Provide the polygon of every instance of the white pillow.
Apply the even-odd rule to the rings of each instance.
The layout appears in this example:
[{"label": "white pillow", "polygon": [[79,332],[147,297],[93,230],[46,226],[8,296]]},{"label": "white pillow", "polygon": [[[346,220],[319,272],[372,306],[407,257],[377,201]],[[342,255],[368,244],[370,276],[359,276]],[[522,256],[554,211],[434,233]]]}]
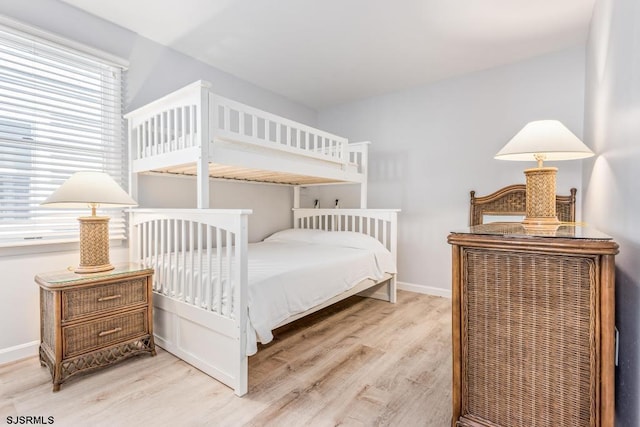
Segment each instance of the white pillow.
[{"label": "white pillow", "polygon": [[263,240],[264,242],[271,241],[287,241],[306,242],[311,243],[316,236],[326,232],[322,230],[304,229],[286,229],[274,233]]},{"label": "white pillow", "polygon": [[374,255],[379,269],[382,272],[393,273],[397,272],[396,264],[390,251],[386,249],[384,245],[376,239],[370,236],[361,233],[348,231],[332,231],[319,234],[313,237],[313,243],[360,249],[371,251]]},{"label": "white pillow", "polygon": [[276,232],[264,239],[264,241],[292,241],[313,243],[333,245],[337,246],[373,250],[386,249],[381,242],[370,236],[361,233],[349,231],[328,231],[313,229],[287,229]]},{"label": "white pillow", "polygon": [[384,246],[381,242],[370,236],[361,233],[348,231],[328,231],[308,229],[286,229],[277,232],[264,239],[265,242],[304,242],[312,244],[318,244],[369,250],[374,254],[378,267],[382,272],[397,273],[395,262],[391,254]]},{"label": "white pillow", "polygon": [[361,233],[349,231],[331,231],[313,236],[313,243],[326,244],[344,247],[373,250],[375,251],[382,250],[386,250],[383,244],[374,238],[370,236]]}]

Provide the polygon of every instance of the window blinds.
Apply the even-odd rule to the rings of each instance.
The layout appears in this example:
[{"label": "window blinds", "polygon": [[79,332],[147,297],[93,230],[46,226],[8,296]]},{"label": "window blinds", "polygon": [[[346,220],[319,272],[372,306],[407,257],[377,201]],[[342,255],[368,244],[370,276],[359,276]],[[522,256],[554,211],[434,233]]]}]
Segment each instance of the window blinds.
[{"label": "window blinds", "polygon": [[[78,241],[78,226],[77,217],[90,215],[90,210],[71,210],[40,207],[40,203],[76,171],[93,170],[106,172],[125,188],[127,180],[125,161],[126,148],[124,137],[122,68],[85,54],[0,25],[0,247],[45,243]],[[110,210],[110,238],[126,238],[125,213],[121,210]]]}]

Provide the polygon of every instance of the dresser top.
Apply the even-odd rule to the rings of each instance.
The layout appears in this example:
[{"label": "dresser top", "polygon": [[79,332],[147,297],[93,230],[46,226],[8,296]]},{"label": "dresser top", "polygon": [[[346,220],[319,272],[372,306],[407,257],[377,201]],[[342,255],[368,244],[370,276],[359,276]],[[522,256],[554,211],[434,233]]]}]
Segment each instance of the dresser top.
[{"label": "dresser top", "polygon": [[80,274],[68,269],[64,270],[42,273],[35,275],[35,281],[40,284],[55,287],[61,287],[67,285],[76,285],[84,283],[89,283],[106,280],[135,275],[144,275],[153,273],[152,269],[144,267],[137,263],[123,263],[114,265],[114,269],[107,271],[94,273]]},{"label": "dresser top", "polygon": [[529,226],[525,227],[522,223],[516,222],[496,222],[467,227],[467,228],[453,231],[453,233],[460,234],[486,235],[512,237],[538,237],[551,238],[599,240],[608,241],[613,240],[611,237],[593,228],[586,226],[562,224],[556,227],[533,227]]}]

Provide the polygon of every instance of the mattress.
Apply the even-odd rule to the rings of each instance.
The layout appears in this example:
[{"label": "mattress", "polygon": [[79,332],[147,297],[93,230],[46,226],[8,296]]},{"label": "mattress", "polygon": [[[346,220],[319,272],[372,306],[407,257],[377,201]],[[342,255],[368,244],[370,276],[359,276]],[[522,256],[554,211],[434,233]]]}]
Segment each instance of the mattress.
[{"label": "mattress", "polygon": [[[257,352],[257,342],[268,343],[273,339],[272,329],[286,319],[311,308],[351,288],[365,279],[381,280],[386,273],[396,273],[396,267],[392,255],[376,240],[363,234],[350,232],[329,232],[314,230],[291,229],[277,233],[259,243],[248,244],[248,302],[247,355]],[[168,274],[174,274],[176,269],[188,268],[187,276],[194,273],[198,283],[202,274],[205,282],[209,283],[209,275],[213,275],[212,282],[216,283],[219,269],[222,265],[224,278],[227,262],[218,262],[214,252],[210,268],[206,259],[202,264],[195,262],[193,267],[172,263],[167,259],[164,263],[160,262],[156,268],[159,281]],[[223,314],[228,308],[229,295],[223,294],[220,302],[214,294],[212,306],[221,306]]]}]

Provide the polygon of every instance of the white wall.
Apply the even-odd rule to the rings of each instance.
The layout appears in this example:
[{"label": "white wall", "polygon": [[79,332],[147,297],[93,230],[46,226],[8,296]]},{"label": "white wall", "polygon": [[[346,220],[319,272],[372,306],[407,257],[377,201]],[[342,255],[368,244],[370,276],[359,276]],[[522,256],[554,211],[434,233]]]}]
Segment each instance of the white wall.
[{"label": "white wall", "polygon": [[[3,0],[0,4],[0,14],[121,57],[129,61],[125,110],[129,111],[175,89],[199,79],[210,80],[218,93],[310,125],[315,125],[316,115],[314,110],[298,104],[143,38],[129,31],[89,15],[56,0]],[[39,334],[38,288],[33,281],[35,273],[60,269],[78,264],[77,244],[63,252],[23,255],[4,251],[0,252],[0,270],[4,278],[0,283],[0,324],[4,325],[0,331],[0,363],[35,353]],[[273,231],[290,225],[291,189],[284,187],[261,185],[248,185],[223,183],[217,191],[215,182],[212,191],[215,207],[238,207],[255,209],[250,222],[252,237],[257,239]],[[175,200],[183,200],[188,207],[195,206],[195,184],[187,180],[173,179],[160,183],[157,178],[144,178],[142,183],[150,188],[142,190],[141,206],[175,206]],[[127,260],[127,248],[116,247],[111,250],[111,262]]]},{"label": "white wall", "polygon": [[[447,234],[468,224],[469,191],[474,190],[483,195],[509,184],[524,182],[523,169],[536,166],[532,163],[498,161],[493,159],[496,152],[529,121],[544,118],[559,119],[581,138],[583,124],[584,60],[584,46],[493,69],[319,111],[318,124],[321,128],[347,137],[354,141],[371,140],[371,166],[369,186],[369,208],[400,208],[399,280],[436,290],[451,290],[450,249],[446,242]],[[551,164],[559,167],[558,193],[568,194],[571,187],[578,187],[580,197],[581,165],[578,161]],[[324,188],[322,200],[327,204],[336,198],[334,189]],[[309,199],[317,198],[315,192]]]},{"label": "white wall", "polygon": [[619,365],[616,371],[616,425],[623,427],[640,426],[640,227],[638,223],[640,208],[640,3],[636,0],[596,0],[587,49],[586,93],[585,98],[585,141],[596,153],[596,158],[586,164],[583,183],[585,188],[584,209],[586,221],[614,237],[620,246],[620,252],[616,259],[616,324],[620,333],[619,346]]},{"label": "white wall", "polygon": [[[210,192],[211,208],[221,209],[244,208],[250,208],[254,211],[249,217],[249,242],[260,241],[276,231],[291,227],[292,223],[292,211],[293,203],[291,187],[287,186],[271,184],[253,184],[231,181],[213,180],[210,185]],[[142,175],[140,179],[140,188],[145,189],[139,194],[138,201],[141,206],[147,207],[170,208],[196,208],[196,183],[193,177],[183,177],[169,178],[161,176]]]}]

